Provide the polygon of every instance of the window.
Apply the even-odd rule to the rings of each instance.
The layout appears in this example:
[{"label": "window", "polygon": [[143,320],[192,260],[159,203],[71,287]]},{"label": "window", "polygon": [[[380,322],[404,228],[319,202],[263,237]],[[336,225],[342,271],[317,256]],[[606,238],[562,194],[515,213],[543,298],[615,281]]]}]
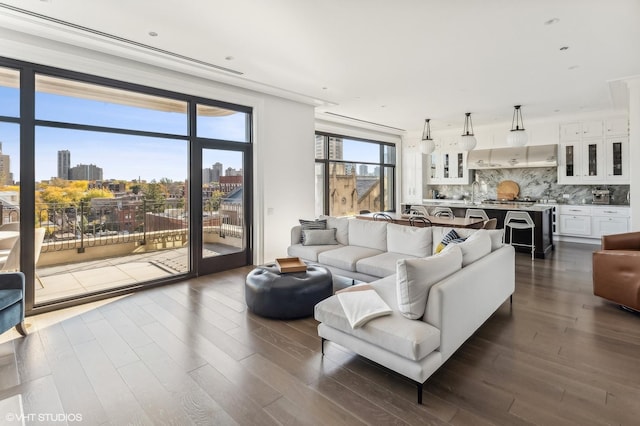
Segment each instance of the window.
[{"label": "window", "polygon": [[316,178],[316,214],[328,214],[334,216],[357,215],[361,210],[378,211],[393,211],[395,204],[395,145],[387,143],[350,138],[334,135],[317,133],[315,146],[316,160],[315,174]]}]

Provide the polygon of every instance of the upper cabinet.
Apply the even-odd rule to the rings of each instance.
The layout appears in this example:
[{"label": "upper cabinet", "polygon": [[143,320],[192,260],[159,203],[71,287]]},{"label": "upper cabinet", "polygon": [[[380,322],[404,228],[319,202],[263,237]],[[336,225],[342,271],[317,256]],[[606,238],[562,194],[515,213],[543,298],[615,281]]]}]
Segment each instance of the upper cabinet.
[{"label": "upper cabinet", "polygon": [[629,160],[628,131],[627,120],[622,118],[610,119],[612,120],[565,123],[560,125],[560,143],[559,147],[558,184],[624,184],[629,183]]},{"label": "upper cabinet", "polygon": [[428,156],[426,177],[428,184],[470,184],[470,174],[467,165],[467,153],[459,149],[458,145],[453,138],[448,139],[442,139],[438,141],[436,150]]}]

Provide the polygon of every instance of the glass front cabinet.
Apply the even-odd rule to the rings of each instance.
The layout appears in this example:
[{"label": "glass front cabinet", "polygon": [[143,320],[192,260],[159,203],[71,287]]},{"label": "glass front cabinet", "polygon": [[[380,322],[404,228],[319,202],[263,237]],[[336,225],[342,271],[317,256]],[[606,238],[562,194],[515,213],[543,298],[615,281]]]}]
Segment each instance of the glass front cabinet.
[{"label": "glass front cabinet", "polygon": [[595,124],[603,122],[583,123],[568,123],[560,126],[560,135],[561,141],[559,147],[558,184],[629,184],[629,145],[628,136],[625,132],[625,119],[606,121],[604,126]]},{"label": "glass front cabinet", "polygon": [[429,156],[428,179],[428,184],[470,184],[469,171],[466,162],[467,153],[459,151],[451,151],[443,152],[435,151]]}]

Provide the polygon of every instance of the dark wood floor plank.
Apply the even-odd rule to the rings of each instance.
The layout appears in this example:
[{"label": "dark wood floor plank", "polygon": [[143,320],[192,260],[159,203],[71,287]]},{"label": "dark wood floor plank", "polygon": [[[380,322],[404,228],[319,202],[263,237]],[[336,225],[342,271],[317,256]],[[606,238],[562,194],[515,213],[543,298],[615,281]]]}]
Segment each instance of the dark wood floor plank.
[{"label": "dark wood floor plank", "polygon": [[189,417],[182,405],[182,401],[175,398],[163,388],[161,384],[158,380],[152,373],[144,362],[138,361],[118,368],[118,372],[133,394],[143,408],[148,417],[156,424],[178,425],[188,422]]},{"label": "dark wood floor plank", "polygon": [[[86,330],[82,327],[75,327],[65,328],[65,321],[77,321],[79,317],[64,320],[61,324],[53,325],[47,328],[46,336],[42,340],[52,377],[55,383],[60,400],[67,413],[81,413],[84,420],[90,423],[100,424],[108,420],[108,416],[100,402],[94,388],[76,354],[68,334],[69,330]],[[87,338],[86,341],[91,342],[96,340]]]},{"label": "dark wood floor plank", "polygon": [[204,424],[233,423],[233,421],[215,401],[206,394],[191,377],[184,372],[155,342],[135,349],[137,354],[162,385],[165,390],[171,394],[173,399],[179,402],[193,424]]},{"label": "dark wood floor plank", "polygon": [[[277,423],[261,406],[245,396],[246,391],[243,387],[239,387],[229,381],[218,371],[208,364],[189,373],[194,380],[206,392],[223,408],[226,413],[238,423],[242,425],[276,425]],[[246,383],[246,387],[251,386],[251,383]]]},{"label": "dark wood floor plank", "polygon": [[267,359],[259,355],[255,355],[245,359],[241,362],[243,366],[279,391],[283,396],[302,409],[307,412],[310,417],[316,419],[317,424],[329,424],[333,425],[344,424],[365,424],[362,420],[340,406],[333,403],[320,393],[300,381],[286,370]]},{"label": "dark wood floor plank", "polygon": [[97,341],[93,340],[74,346],[80,364],[86,372],[87,376],[92,384],[95,392],[109,418],[109,422],[114,425],[123,424],[153,424],[152,420],[147,415],[133,393],[108,358]]}]

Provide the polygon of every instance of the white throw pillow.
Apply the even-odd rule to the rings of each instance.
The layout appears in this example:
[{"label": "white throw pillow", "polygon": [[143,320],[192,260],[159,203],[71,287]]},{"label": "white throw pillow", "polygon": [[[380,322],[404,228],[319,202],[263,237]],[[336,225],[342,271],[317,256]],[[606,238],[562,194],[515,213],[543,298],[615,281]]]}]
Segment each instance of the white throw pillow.
[{"label": "white throw pillow", "polygon": [[349,217],[336,217],[321,215],[320,219],[327,219],[327,229],[336,228],[336,239],[339,244],[349,245]]},{"label": "white throw pillow", "polygon": [[397,261],[397,278],[396,285],[398,308],[402,315],[410,319],[419,319],[424,315],[429,291],[432,286],[462,268],[462,252],[456,243],[445,252],[429,257],[418,259],[405,259]]},{"label": "white throw pillow", "polygon": [[462,266],[464,267],[487,255],[487,254],[491,253],[492,246],[492,242],[487,230],[481,229],[472,234],[463,242],[457,244],[461,249],[463,258],[462,261]]},{"label": "white throw pillow", "polygon": [[387,251],[390,252],[405,254],[417,257],[424,257],[429,256],[432,242],[431,233],[431,228],[427,227],[423,228],[389,223],[387,226]]},{"label": "white throw pillow", "polygon": [[495,230],[486,230],[491,239],[491,251],[494,251],[500,248],[504,245],[503,242],[504,229],[497,229]]},{"label": "white throw pillow", "polygon": [[314,245],[337,245],[338,243],[336,240],[336,228],[321,230],[303,230],[303,246]]}]

